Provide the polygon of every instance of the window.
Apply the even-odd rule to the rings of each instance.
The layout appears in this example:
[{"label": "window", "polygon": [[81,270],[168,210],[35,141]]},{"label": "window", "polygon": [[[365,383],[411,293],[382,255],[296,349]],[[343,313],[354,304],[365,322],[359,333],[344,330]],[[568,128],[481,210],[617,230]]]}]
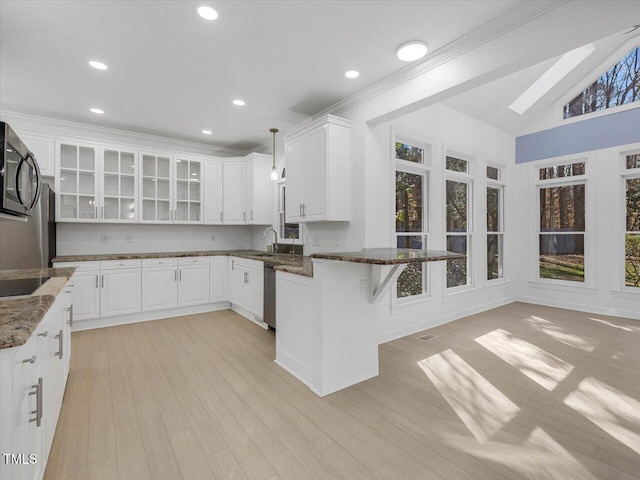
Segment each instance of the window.
[{"label": "window", "polygon": [[468,174],[469,162],[455,157],[447,156],[446,161],[447,176],[445,188],[446,196],[446,250],[466,255],[467,259],[448,260],[446,266],[447,274],[446,281],[447,289],[471,284],[470,264],[471,227],[470,223],[471,187],[471,179]]},{"label": "window", "polygon": [[[395,187],[395,208],[396,242],[397,248],[426,249],[427,231],[426,207],[427,203],[426,187],[427,183],[427,169],[424,165],[425,159],[426,147],[400,142],[395,142],[395,162],[396,166]],[[426,268],[424,263],[409,264],[398,278],[396,285],[396,295],[398,299],[417,296],[426,293]]]},{"label": "window", "polygon": [[[640,171],[625,178],[626,221],[625,232],[625,287],[640,288]],[[626,155],[626,166],[628,170],[640,169],[640,154]]]},{"label": "window", "polygon": [[[586,221],[586,181],[577,179],[557,180],[562,178],[585,174],[585,163],[580,163],[554,166],[540,169],[540,178],[548,181],[539,183],[539,211],[540,217],[538,238],[539,250],[539,278],[572,282],[585,282],[585,243]],[[550,185],[549,179],[553,179]]]},{"label": "window", "polygon": [[[284,181],[281,181],[278,185],[278,241],[300,244],[302,243],[301,230],[300,224],[296,223],[288,223],[285,221],[286,217],[286,186]],[[285,179],[285,170],[283,167],[281,179]]]},{"label": "window", "polygon": [[487,280],[495,280],[504,278],[504,202],[504,185],[494,182],[490,180],[498,180],[500,176],[500,169],[493,167],[487,167],[488,186],[487,187]]},{"label": "window", "polygon": [[567,104],[563,107],[563,118],[570,118],[634,102],[640,100],[640,46],[629,53]]}]

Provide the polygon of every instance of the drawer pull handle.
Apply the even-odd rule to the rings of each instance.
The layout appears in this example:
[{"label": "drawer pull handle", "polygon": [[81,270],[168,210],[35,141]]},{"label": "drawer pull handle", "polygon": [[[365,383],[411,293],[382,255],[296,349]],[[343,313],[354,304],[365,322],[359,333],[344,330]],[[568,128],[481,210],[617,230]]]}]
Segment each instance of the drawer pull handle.
[{"label": "drawer pull handle", "polygon": [[59,360],[63,358],[63,330],[60,330],[58,335],[55,336],[56,339],[58,339],[59,345],[59,351],[53,355],[58,356]]},{"label": "drawer pull handle", "polygon": [[29,422],[36,422],[36,426],[40,428],[43,414],[43,393],[42,395],[43,384],[42,377],[39,377],[37,385],[32,385],[32,388],[36,390],[28,393],[31,395],[36,395],[36,410],[32,411],[31,414],[35,414],[35,418],[29,419]]},{"label": "drawer pull handle", "polygon": [[43,337],[47,337],[48,335],[48,331],[46,331],[44,332],[38,333],[37,336]]},{"label": "drawer pull handle", "polygon": [[38,356],[34,355],[30,358],[26,359],[21,362],[24,363],[29,363],[34,364]]},{"label": "drawer pull handle", "polygon": [[73,304],[71,304],[67,310],[69,311],[69,318],[67,322],[67,323],[70,327],[73,326]]}]

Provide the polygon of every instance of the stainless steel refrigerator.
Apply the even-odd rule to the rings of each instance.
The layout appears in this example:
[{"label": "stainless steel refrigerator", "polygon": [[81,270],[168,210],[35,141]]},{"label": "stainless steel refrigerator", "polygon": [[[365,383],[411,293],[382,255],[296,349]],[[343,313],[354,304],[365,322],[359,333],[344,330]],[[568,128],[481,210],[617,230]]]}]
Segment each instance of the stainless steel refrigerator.
[{"label": "stainless steel refrigerator", "polygon": [[55,202],[55,194],[44,181],[41,185],[42,190],[40,197],[30,216],[22,219],[0,216],[0,270],[36,268],[47,268],[51,266],[51,260],[55,257],[56,247]]}]

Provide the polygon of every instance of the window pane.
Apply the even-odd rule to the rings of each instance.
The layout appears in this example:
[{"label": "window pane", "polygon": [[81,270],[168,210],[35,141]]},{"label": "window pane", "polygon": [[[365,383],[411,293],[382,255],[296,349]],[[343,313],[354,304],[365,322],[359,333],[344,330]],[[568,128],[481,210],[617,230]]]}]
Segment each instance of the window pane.
[{"label": "window pane", "polygon": [[499,179],[500,170],[497,168],[489,166],[487,166],[487,178],[495,180],[499,180],[500,178]]},{"label": "window pane", "polygon": [[540,278],[563,280],[569,281],[584,282],[584,234],[540,234],[539,238],[540,256],[539,260],[540,270]]},{"label": "window pane", "polygon": [[465,160],[459,159],[452,157],[446,156],[446,169],[459,172],[463,172],[468,173],[468,162]]},{"label": "window pane", "polygon": [[487,232],[497,232],[501,231],[500,218],[500,210],[501,206],[500,190],[496,188],[487,187]]},{"label": "window pane", "polygon": [[640,287],[640,234],[627,234],[625,237],[625,268],[626,286],[635,287]]},{"label": "window pane", "polygon": [[448,232],[467,232],[467,201],[468,189],[466,183],[447,180],[446,185],[446,219]]},{"label": "window pane", "polygon": [[421,249],[423,248],[423,236],[416,236],[410,235],[412,236],[397,236],[397,248]]},{"label": "window pane", "polygon": [[640,232],[640,178],[636,179],[628,179],[626,182],[626,230],[632,232]]},{"label": "window pane", "polygon": [[628,54],[568,103],[563,107],[563,115],[565,119],[626,104],[640,100],[640,89],[638,89],[638,80],[640,76],[640,47],[637,47]]},{"label": "window pane", "polygon": [[396,158],[402,160],[418,163],[423,163],[423,150],[424,149],[407,144],[396,142],[395,144]]},{"label": "window pane", "polygon": [[422,209],[423,201],[423,176],[398,171],[396,174],[396,232],[423,232],[423,213]]},{"label": "window pane", "polygon": [[423,270],[423,263],[410,263],[399,276],[397,282],[397,297],[400,298],[411,296],[423,294],[423,283],[424,279]]},{"label": "window pane", "polygon": [[573,231],[585,231],[585,184],[558,187],[544,188],[540,188],[540,232],[546,232]]},{"label": "window pane", "polygon": [[640,154],[632,154],[634,155],[630,155],[626,156],[626,168],[629,169],[640,168]]},{"label": "window pane", "polygon": [[[447,288],[464,285],[468,284],[467,267],[467,259],[456,259],[454,260],[447,260]],[[450,236],[450,234],[447,238],[447,250],[467,255],[467,236],[465,235]]]},{"label": "window pane", "polygon": [[586,167],[584,162],[579,163],[570,164],[564,165],[558,165],[539,169],[539,176],[540,180],[553,179],[579,175],[585,175]]},{"label": "window pane", "polygon": [[501,278],[503,277],[503,263],[502,265],[503,257],[503,235],[491,234],[487,236],[487,279],[490,280]]}]

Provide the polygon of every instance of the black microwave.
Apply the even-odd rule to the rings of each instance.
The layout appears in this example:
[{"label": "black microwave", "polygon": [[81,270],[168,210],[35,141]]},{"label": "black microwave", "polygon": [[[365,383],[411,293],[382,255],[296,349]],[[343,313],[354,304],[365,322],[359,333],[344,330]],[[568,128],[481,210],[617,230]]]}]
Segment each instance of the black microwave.
[{"label": "black microwave", "polygon": [[0,213],[22,217],[29,216],[39,198],[41,181],[39,168],[34,156],[19,138],[9,125],[4,122],[0,122],[0,144],[2,148],[2,154],[0,158]]}]

